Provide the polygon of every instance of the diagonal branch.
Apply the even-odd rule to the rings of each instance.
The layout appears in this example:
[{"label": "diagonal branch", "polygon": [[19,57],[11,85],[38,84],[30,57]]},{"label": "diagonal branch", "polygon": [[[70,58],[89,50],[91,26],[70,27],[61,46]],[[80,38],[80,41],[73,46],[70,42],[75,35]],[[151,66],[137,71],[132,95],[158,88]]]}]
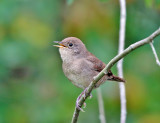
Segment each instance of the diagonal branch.
[{"label": "diagonal branch", "polygon": [[[133,44],[132,44],[121,53],[114,57],[106,66],[98,75],[94,77],[94,79],[87,88],[87,90],[85,94],[86,95],[82,95],[79,101],[80,108],[84,103],[85,101],[88,97],[94,88],[97,82],[111,69],[113,65],[117,63],[119,60],[123,58],[134,50],[142,46],[151,42],[152,42],[152,40],[158,36],[159,34],[160,36],[160,28],[158,29],[148,37]],[[72,123],[76,123],[78,119],[80,111],[79,109],[75,108],[74,115],[73,113]]]},{"label": "diagonal branch", "polygon": [[[126,1],[124,0],[119,0],[120,4],[120,23],[119,38],[119,49],[118,54],[122,53],[124,49],[125,43],[125,36],[126,20]],[[119,84],[120,93],[121,109],[121,123],[125,123],[126,119],[126,113],[127,115],[126,106],[126,96],[125,87],[125,83],[121,82]],[[120,60],[119,60],[117,64],[118,76],[122,78],[123,78],[123,59],[122,59]]]},{"label": "diagonal branch", "polygon": [[158,56],[155,49],[153,45],[153,42],[150,42],[150,45],[154,55],[156,60],[156,62],[160,67],[160,62],[158,58]]}]

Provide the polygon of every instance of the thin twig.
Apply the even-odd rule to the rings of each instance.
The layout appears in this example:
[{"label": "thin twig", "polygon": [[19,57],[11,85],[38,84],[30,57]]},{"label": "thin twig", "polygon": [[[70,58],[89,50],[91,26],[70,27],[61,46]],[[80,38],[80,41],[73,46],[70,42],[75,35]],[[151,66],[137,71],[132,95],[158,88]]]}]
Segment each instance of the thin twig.
[{"label": "thin twig", "polygon": [[98,96],[97,100],[98,98],[99,112],[99,116],[101,123],[106,123],[105,113],[104,108],[103,100],[101,90],[99,87],[97,90],[97,98]]},{"label": "thin twig", "polygon": [[[119,47],[118,54],[122,53],[124,49],[125,43],[125,36],[126,20],[126,2],[127,1],[123,0],[118,1],[120,2],[120,22],[119,37]],[[126,121],[126,113],[127,115],[126,106],[126,96],[125,87],[125,83],[121,82],[119,83],[120,93],[121,109],[121,119],[120,117],[121,123],[125,123]],[[123,78],[123,59],[122,59],[120,60],[119,60],[117,64],[118,74],[119,77]]]},{"label": "thin twig", "polygon": [[[113,65],[117,63],[119,60],[123,58],[134,50],[144,45],[149,43],[155,38],[159,35],[160,35],[160,28],[158,29],[148,37],[135,43],[131,45],[127,48],[121,53],[114,57],[106,66],[95,78],[94,76],[94,79],[87,88],[85,95],[82,95],[79,101],[80,108],[84,103],[85,101],[88,97],[98,81],[111,69]],[[75,108],[74,114],[72,118],[72,123],[76,123],[78,119],[80,111],[79,109]]]},{"label": "thin twig", "polygon": [[153,42],[150,42],[150,45],[154,55],[156,60],[156,62],[160,67],[160,62],[158,58],[158,56],[155,49],[153,45]]}]

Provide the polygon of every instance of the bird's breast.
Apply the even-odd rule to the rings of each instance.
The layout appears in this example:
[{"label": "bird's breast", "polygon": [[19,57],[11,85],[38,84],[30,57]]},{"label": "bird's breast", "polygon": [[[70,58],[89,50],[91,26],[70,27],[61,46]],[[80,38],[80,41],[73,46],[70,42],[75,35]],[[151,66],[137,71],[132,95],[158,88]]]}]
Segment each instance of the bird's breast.
[{"label": "bird's breast", "polygon": [[88,88],[88,86],[92,80],[94,75],[93,76],[91,71],[87,71],[89,70],[85,67],[82,67],[82,65],[80,61],[76,61],[76,62],[69,63],[65,63],[64,61],[63,66],[63,70],[66,77],[76,86],[80,88],[85,89],[87,86]]}]

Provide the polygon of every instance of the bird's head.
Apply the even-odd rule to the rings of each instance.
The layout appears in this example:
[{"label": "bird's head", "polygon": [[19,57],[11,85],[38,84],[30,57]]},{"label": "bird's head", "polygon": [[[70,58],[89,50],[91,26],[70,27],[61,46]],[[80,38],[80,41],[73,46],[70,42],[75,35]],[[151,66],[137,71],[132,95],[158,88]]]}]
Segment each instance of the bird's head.
[{"label": "bird's head", "polygon": [[75,37],[68,37],[61,41],[54,41],[54,43],[58,43],[58,45],[52,45],[58,47],[59,47],[59,51],[62,59],[63,61],[66,60],[73,60],[75,58],[81,58],[86,56],[87,50],[85,46],[81,40]]}]

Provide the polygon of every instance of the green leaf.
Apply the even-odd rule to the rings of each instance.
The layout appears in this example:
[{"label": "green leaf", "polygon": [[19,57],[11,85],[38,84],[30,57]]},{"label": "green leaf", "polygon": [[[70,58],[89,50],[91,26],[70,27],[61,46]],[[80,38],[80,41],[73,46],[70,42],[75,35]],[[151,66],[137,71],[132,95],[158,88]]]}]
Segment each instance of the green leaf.
[{"label": "green leaf", "polygon": [[67,0],[67,4],[70,5],[75,1],[73,0]]}]

